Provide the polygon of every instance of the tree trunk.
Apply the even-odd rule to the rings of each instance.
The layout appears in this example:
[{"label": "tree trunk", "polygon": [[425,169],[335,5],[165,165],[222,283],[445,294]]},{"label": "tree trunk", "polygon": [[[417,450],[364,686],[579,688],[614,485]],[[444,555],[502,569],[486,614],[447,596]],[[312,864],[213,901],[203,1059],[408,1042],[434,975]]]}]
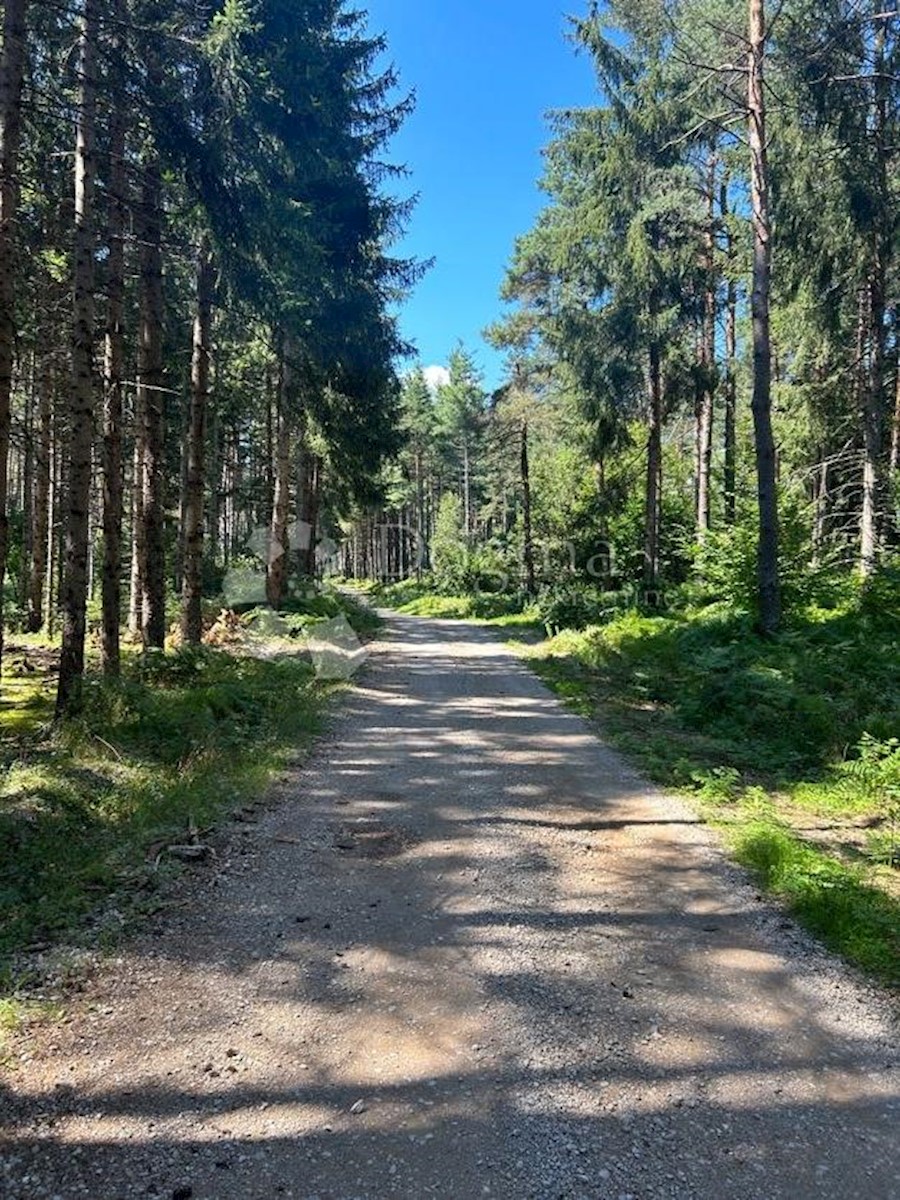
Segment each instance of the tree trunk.
[{"label": "tree trunk", "polygon": [[872,239],[872,255],[868,287],[868,318],[869,370],[864,384],[862,417],[864,450],[860,549],[860,569],[863,575],[871,574],[877,564],[879,545],[879,522],[881,502],[881,460],[885,406],[884,397],[886,263],[891,251],[890,219],[885,211],[891,204],[885,141],[888,102],[884,47],[885,41],[884,21],[875,34],[872,130],[876,153],[876,176],[879,201]]},{"label": "tree trunk", "polygon": [[47,579],[44,603],[44,624],[48,635],[53,636],[56,628],[57,600],[59,572],[59,555],[57,551],[59,540],[59,519],[64,491],[64,464],[66,448],[66,439],[58,387],[54,390],[51,426],[51,449],[50,462],[51,476],[48,509],[47,564]]},{"label": "tree trunk", "polygon": [[[127,210],[125,154],[126,150],[126,122],[121,70],[117,67],[116,89],[118,100],[113,110],[110,127],[107,292],[104,376],[103,484],[102,503],[103,543],[101,647],[102,671],[107,676],[118,676],[120,668],[121,576],[122,560],[123,478],[122,426],[123,414],[125,263],[125,239]],[[124,16],[122,0],[117,0],[114,13],[120,21]],[[121,53],[123,46],[119,36],[116,49]]]},{"label": "tree trunk", "polygon": [[38,388],[37,377],[38,352],[35,344],[32,348],[28,388],[26,393],[23,426],[22,472],[21,485],[21,504],[23,516],[22,541],[18,586],[19,607],[26,609],[30,577],[29,568],[33,555],[36,441],[35,436],[35,412]]},{"label": "tree trunk", "polygon": [[733,238],[727,223],[728,209],[727,182],[723,182],[721,189],[720,210],[725,231],[726,255],[728,266],[725,336],[724,423],[723,429],[724,453],[723,487],[725,524],[731,526],[736,522],[736,402],[737,396],[736,377],[736,287],[733,274],[734,254]]},{"label": "tree trunk", "polygon": [[464,509],[464,535],[466,546],[468,546],[471,530],[471,519],[470,502],[471,498],[470,475],[470,464],[468,438],[464,434],[463,443],[463,487]]},{"label": "tree trunk", "polygon": [[715,335],[716,311],[715,248],[715,216],[714,207],[717,158],[713,150],[709,157],[707,168],[708,174],[706,191],[707,221],[704,233],[704,304],[701,331],[700,363],[701,371],[701,388],[697,428],[697,533],[700,540],[710,527],[711,511],[711,479],[715,378]]},{"label": "tree trunk", "polygon": [[86,615],[88,538],[94,417],[93,345],[94,339],[94,274],[95,238],[94,227],[95,143],[97,0],[84,0],[83,19],[79,57],[79,97],[75,153],[74,319],[72,353],[72,382],[69,484],[65,539],[65,565],[62,595],[63,630],[56,707],[57,718],[66,714],[77,699],[83,674]]},{"label": "tree trunk", "polygon": [[523,557],[526,593],[530,596],[534,596],[536,589],[532,531],[530,469],[528,443],[528,422],[523,420],[521,433],[520,456],[520,472],[522,491],[523,537]]},{"label": "tree trunk", "polygon": [[889,470],[893,480],[900,469],[900,331],[897,332],[897,359],[895,365],[895,387],[894,406],[891,429],[891,442],[890,447]]},{"label": "tree trunk", "polygon": [[415,576],[417,580],[421,580],[423,568],[426,562],[425,498],[425,485],[423,465],[423,452],[421,442],[417,441],[415,449],[416,541],[415,552]]},{"label": "tree trunk", "polygon": [[286,588],[288,569],[288,525],[290,501],[290,480],[292,456],[292,432],[288,409],[294,388],[295,350],[293,340],[286,336],[282,339],[277,411],[276,459],[272,511],[268,544],[266,591],[268,603],[277,610],[282,604]]},{"label": "tree trunk", "polygon": [[142,417],[142,455],[140,520],[144,562],[141,583],[141,637],[145,647],[163,648],[165,638],[165,569],[163,516],[164,464],[163,319],[164,315],[162,253],[161,172],[159,160],[151,150],[151,157],[144,165],[144,181],[140,207],[140,296],[137,407]]},{"label": "tree trunk", "polygon": [[193,345],[184,514],[182,604],[182,634],[185,642],[194,645],[200,644],[202,632],[203,489],[204,481],[204,456],[206,417],[209,393],[214,275],[209,239],[203,236],[198,253],[196,289],[196,312],[193,329]]},{"label": "tree trunk", "polygon": [[813,494],[814,509],[812,539],[812,559],[814,566],[820,562],[822,550],[825,543],[825,535],[828,500],[829,478],[829,466],[826,447],[821,447],[822,460],[816,468],[813,486]]},{"label": "tree trunk", "polygon": [[139,387],[136,392],[133,414],[133,427],[134,447],[132,459],[132,485],[130,490],[131,506],[131,554],[128,629],[129,637],[133,642],[140,639],[142,626],[143,581],[146,571],[146,560],[144,544],[143,499],[144,449],[144,423]]},{"label": "tree trunk", "polygon": [[648,592],[655,592],[659,584],[660,566],[661,484],[662,470],[661,436],[662,426],[662,389],[661,366],[659,347],[655,340],[650,344],[648,370],[649,414],[644,525],[644,583]]},{"label": "tree trunk", "polygon": [[754,428],[759,518],[759,536],[757,558],[758,616],[760,629],[767,635],[777,630],[782,616],[778,564],[778,522],[776,476],[776,455],[771,416],[771,351],[770,326],[771,225],[769,211],[769,177],[766,141],[766,109],[764,83],[766,40],[764,0],[749,0],[749,64],[748,99],[751,166],[751,202],[753,245],[752,291],[751,296],[753,357],[752,411]]},{"label": "tree trunk", "polygon": [[317,455],[311,455],[308,506],[305,519],[309,526],[309,542],[305,552],[305,574],[311,579],[315,579],[316,571],[317,530],[319,515],[321,489],[322,459]]},{"label": "tree trunk", "polygon": [[49,508],[51,474],[53,375],[51,356],[46,354],[43,361],[39,389],[38,429],[35,445],[35,479],[34,486],[32,548],[29,573],[26,626],[29,632],[38,632],[43,624],[44,615],[43,602],[48,550]]},{"label": "tree trunk", "polygon": [[883,324],[885,304],[883,263],[879,260],[874,263],[869,286],[869,356],[868,369],[862,388],[863,463],[862,484],[862,502],[860,522],[860,569],[863,575],[871,574],[877,565],[879,532],[878,527],[880,503],[880,459],[882,448],[882,406],[884,355],[884,341]]},{"label": "tree trunk", "polygon": [[15,240],[15,223],[18,198],[18,159],[21,136],[21,98],[26,56],[26,0],[5,0],[3,19],[3,43],[0,55],[0,664],[3,650],[3,599],[8,543],[7,489],[10,428],[10,410],[16,334],[15,319],[16,263]]}]

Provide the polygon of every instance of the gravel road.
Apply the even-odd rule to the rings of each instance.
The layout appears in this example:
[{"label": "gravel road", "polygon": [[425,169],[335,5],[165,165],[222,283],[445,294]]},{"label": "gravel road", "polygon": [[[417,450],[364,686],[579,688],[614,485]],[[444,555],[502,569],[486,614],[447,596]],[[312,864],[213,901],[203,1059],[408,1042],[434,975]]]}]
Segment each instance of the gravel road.
[{"label": "gravel road", "polygon": [[217,842],[218,856],[174,886],[169,908],[91,979],[65,1022],[40,1031],[0,1082],[0,1195],[11,1198],[315,1198],[448,1197],[759,1200],[900,1197],[900,1056],[892,1001],[860,983],[759,896],[686,807],[645,784],[486,630],[460,623],[393,617],[389,633],[312,759],[288,777],[255,823],[236,824]]}]

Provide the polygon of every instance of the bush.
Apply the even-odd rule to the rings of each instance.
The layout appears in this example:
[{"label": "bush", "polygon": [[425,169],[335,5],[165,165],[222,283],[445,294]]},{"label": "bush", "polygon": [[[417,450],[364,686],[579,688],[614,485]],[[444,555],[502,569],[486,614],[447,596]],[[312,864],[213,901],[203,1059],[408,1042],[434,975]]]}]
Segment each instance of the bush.
[{"label": "bush", "polygon": [[539,594],[536,605],[538,616],[550,637],[564,629],[581,630],[591,625],[598,624],[603,620],[604,612],[600,598],[596,593],[576,584],[572,584],[543,588]]},{"label": "bush", "polygon": [[[694,547],[694,579],[699,586],[700,599],[721,602],[755,615],[757,604],[757,546],[758,532],[755,521],[745,520],[733,526],[708,531],[701,542]],[[783,604],[786,610],[798,611],[811,604],[837,605],[846,585],[847,571],[843,562],[816,558],[811,545],[807,517],[799,506],[788,499],[783,501],[780,515],[779,567]]]}]

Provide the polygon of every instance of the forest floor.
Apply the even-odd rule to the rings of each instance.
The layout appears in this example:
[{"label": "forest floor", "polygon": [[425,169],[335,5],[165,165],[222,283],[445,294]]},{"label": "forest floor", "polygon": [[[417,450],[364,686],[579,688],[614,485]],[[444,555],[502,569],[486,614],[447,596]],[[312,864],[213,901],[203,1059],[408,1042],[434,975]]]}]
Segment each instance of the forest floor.
[{"label": "forest floor", "polygon": [[645,783],[487,630],[458,622],[396,617],[331,730],[305,765],[292,767],[255,816],[210,836],[210,855],[168,885],[166,904],[65,1002],[65,1018],[22,1032],[0,1082],[0,1194],[12,1200],[46,1197],[297,1198],[466,1197],[665,1198],[894,1197],[900,1189],[900,1057],[896,1006],[889,995],[844,967],[759,894],[691,808]]}]

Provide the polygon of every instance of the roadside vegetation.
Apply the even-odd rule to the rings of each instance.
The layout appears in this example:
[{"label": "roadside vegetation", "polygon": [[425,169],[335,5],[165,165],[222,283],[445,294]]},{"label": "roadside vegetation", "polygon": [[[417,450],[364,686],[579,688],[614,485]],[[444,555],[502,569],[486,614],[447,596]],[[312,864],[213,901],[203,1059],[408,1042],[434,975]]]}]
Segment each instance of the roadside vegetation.
[{"label": "roadside vegetation", "polygon": [[[253,607],[241,614],[207,607],[205,644],[152,652],[126,651],[120,678],[105,679],[90,661],[80,710],[60,726],[52,724],[58,651],[50,642],[33,635],[10,644],[0,700],[0,844],[3,848],[0,900],[0,990],[10,993],[27,983],[27,950],[43,949],[64,936],[101,946],[114,942],[129,914],[153,911],[160,882],[184,861],[208,856],[207,836],[215,823],[262,801],[275,773],[299,756],[320,727],[338,683],[318,678],[304,648],[304,636],[322,622],[342,613],[363,639],[378,627],[373,612],[345,597],[322,594],[290,603],[279,614]],[[268,612],[265,633],[253,632],[262,612]]]}]

